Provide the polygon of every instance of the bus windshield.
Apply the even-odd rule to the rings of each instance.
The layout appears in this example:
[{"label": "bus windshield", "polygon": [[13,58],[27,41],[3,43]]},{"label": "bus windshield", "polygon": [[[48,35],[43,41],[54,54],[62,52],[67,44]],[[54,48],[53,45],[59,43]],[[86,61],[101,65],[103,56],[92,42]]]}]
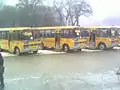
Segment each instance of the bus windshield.
[{"label": "bus windshield", "polygon": [[78,29],[73,29],[73,37],[76,37],[74,38],[79,37],[80,37],[80,30]]},{"label": "bus windshield", "polygon": [[27,41],[32,40],[33,40],[33,36],[32,31],[27,32],[29,31],[26,31],[22,32],[22,40],[29,40]]}]

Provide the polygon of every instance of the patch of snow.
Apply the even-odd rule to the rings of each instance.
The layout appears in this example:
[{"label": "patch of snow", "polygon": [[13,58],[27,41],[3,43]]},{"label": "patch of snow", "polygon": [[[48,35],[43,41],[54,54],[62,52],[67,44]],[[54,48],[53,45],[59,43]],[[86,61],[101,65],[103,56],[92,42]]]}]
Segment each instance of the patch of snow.
[{"label": "patch of snow", "polygon": [[112,49],[118,49],[119,51],[120,47],[115,47]]},{"label": "patch of snow", "polygon": [[57,54],[66,53],[64,52],[58,52],[47,50],[39,50],[38,53],[43,54]]},{"label": "patch of snow", "polygon": [[82,49],[82,51],[89,52],[93,52],[102,51],[100,50],[94,50],[86,49]]},{"label": "patch of snow", "polygon": [[12,56],[16,56],[16,55],[5,52],[1,52],[2,56],[5,57]]}]

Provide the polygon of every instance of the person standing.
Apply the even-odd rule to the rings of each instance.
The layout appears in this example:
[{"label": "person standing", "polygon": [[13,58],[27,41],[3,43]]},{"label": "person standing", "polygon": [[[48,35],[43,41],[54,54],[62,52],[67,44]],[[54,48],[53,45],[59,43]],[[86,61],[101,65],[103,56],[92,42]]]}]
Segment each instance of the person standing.
[{"label": "person standing", "polygon": [[4,86],[4,75],[3,77],[4,71],[4,60],[0,52],[0,87],[3,88],[4,88],[5,84]]}]

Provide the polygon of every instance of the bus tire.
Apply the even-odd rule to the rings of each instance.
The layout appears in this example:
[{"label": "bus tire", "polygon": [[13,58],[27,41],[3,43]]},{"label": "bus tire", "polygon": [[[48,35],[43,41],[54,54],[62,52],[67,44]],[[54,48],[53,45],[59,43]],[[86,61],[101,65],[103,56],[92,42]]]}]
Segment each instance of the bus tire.
[{"label": "bus tire", "polygon": [[37,54],[39,52],[37,51],[33,51],[33,54]]},{"label": "bus tire", "polygon": [[63,51],[67,53],[71,50],[70,49],[68,45],[66,44],[64,44],[63,47]]},{"label": "bus tire", "polygon": [[98,48],[101,50],[105,50],[106,48],[106,47],[105,43],[99,43]]},{"label": "bus tire", "polygon": [[21,55],[20,50],[17,46],[14,50],[14,53],[19,56]]},{"label": "bus tire", "polygon": [[77,49],[81,52],[83,50],[81,49]]},{"label": "bus tire", "polygon": [[0,48],[0,52],[2,52],[3,51],[1,47]]}]

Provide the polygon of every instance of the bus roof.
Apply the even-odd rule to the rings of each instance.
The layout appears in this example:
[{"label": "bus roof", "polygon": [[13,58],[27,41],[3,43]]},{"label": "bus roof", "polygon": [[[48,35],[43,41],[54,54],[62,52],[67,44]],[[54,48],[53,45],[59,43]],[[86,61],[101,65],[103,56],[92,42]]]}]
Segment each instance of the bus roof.
[{"label": "bus roof", "polygon": [[31,27],[15,27],[13,28],[0,28],[0,31],[13,31],[20,30],[31,29]]},{"label": "bus roof", "polygon": [[13,27],[7,28],[0,28],[0,31],[13,31],[20,30],[24,30],[29,29],[27,30],[31,29],[33,30],[34,29],[44,30],[47,29],[58,29],[58,30],[62,29],[66,29],[77,28],[81,28],[78,26],[54,26],[50,27],[15,27],[11,28]]},{"label": "bus roof", "polygon": [[112,28],[114,26],[85,26],[84,28],[96,29],[97,28]]},{"label": "bus roof", "polygon": [[55,26],[51,27],[34,27],[31,29],[37,29],[41,30],[50,29],[66,29],[77,28],[81,28],[78,26]]}]

